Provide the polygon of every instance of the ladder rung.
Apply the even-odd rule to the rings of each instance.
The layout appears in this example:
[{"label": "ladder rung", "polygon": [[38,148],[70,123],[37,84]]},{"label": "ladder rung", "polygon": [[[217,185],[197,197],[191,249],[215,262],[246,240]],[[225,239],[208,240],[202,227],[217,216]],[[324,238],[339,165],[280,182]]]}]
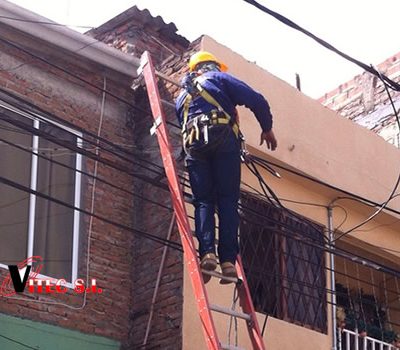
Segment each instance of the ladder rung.
[{"label": "ladder rung", "polygon": [[227,308],[212,304],[210,304],[210,309],[217,312],[226,314],[232,316],[244,319],[245,320],[250,321],[251,319],[250,315],[240,312],[235,311],[231,309]]},{"label": "ladder rung", "polygon": [[162,99],[161,98],[161,102],[166,105],[172,108],[175,108],[175,104],[166,100]]},{"label": "ladder rung", "polygon": [[225,350],[246,350],[245,348],[239,347],[233,345],[225,344],[222,343],[220,344],[222,349]]},{"label": "ladder rung", "polygon": [[166,75],[157,71],[155,71],[155,75],[162,79],[171,83],[174,85],[179,86],[177,87],[182,87],[182,85],[178,82],[170,78]]},{"label": "ladder rung", "polygon": [[241,282],[241,280],[237,278],[233,277],[229,277],[225,276],[221,273],[216,271],[202,270],[202,272],[203,274],[219,278],[222,280],[224,280],[235,283]]}]

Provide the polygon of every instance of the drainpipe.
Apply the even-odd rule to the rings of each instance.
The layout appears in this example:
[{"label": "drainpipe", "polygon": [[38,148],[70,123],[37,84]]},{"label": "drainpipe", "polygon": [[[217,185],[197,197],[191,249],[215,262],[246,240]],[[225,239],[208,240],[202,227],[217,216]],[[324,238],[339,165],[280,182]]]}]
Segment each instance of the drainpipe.
[{"label": "drainpipe", "polygon": [[337,350],[337,331],[336,308],[336,300],[335,277],[335,273],[334,269],[335,267],[333,250],[334,252],[334,240],[333,223],[333,219],[332,208],[333,202],[331,202],[327,208],[328,216],[328,242],[330,250],[329,256],[330,260],[330,266],[331,292],[330,301],[332,306],[331,310],[332,332],[332,350]]}]

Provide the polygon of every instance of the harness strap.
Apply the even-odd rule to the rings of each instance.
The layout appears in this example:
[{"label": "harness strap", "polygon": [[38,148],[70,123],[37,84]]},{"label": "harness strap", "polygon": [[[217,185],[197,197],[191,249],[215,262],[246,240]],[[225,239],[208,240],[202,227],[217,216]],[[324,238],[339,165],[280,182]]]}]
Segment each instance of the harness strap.
[{"label": "harness strap", "polygon": [[[198,91],[199,95],[206,100],[206,101],[214,106],[221,112],[225,115],[225,118],[219,118],[216,111],[212,111],[212,115],[211,122],[213,125],[218,124],[231,124],[232,129],[236,137],[239,138],[240,132],[238,124],[236,122],[232,122],[232,118],[222,107],[216,99],[201,86],[201,82],[207,80],[201,76],[194,79],[194,85]],[[184,140],[187,138],[187,126],[189,111],[189,106],[193,98],[188,92],[185,98],[184,102],[183,117],[182,131]],[[199,130],[196,124],[197,129],[196,132],[197,137]]]}]

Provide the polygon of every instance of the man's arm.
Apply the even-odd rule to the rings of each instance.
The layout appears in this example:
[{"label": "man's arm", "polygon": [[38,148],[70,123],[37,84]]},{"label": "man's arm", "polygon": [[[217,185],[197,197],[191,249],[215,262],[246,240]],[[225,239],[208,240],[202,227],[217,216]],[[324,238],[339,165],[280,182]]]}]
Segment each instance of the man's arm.
[{"label": "man's arm", "polygon": [[277,148],[277,141],[272,130],[272,115],[270,111],[270,107],[266,99],[259,93],[242,81],[228,74],[222,74],[221,77],[224,81],[224,85],[232,102],[238,105],[244,105],[252,111],[259,122],[262,130],[260,137],[260,146],[265,142],[268,148],[273,151]]}]

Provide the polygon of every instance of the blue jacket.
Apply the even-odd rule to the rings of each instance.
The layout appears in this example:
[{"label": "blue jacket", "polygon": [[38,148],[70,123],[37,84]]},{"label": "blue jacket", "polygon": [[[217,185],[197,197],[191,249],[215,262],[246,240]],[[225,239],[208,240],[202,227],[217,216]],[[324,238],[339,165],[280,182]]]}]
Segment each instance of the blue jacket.
[{"label": "blue jacket", "polygon": [[[205,81],[201,83],[202,87],[216,99],[227,113],[233,117],[235,114],[235,107],[238,105],[244,105],[252,111],[260,124],[263,131],[269,131],[272,127],[272,116],[269,105],[265,98],[245,83],[229,74],[221,72],[210,71],[203,74]],[[216,108],[216,107],[204,100],[201,96],[197,96],[189,105],[189,120],[194,116],[203,113],[207,113]],[[183,90],[178,97],[176,103],[176,113],[180,124],[182,127],[184,104],[185,98],[188,94],[186,90]]]}]

